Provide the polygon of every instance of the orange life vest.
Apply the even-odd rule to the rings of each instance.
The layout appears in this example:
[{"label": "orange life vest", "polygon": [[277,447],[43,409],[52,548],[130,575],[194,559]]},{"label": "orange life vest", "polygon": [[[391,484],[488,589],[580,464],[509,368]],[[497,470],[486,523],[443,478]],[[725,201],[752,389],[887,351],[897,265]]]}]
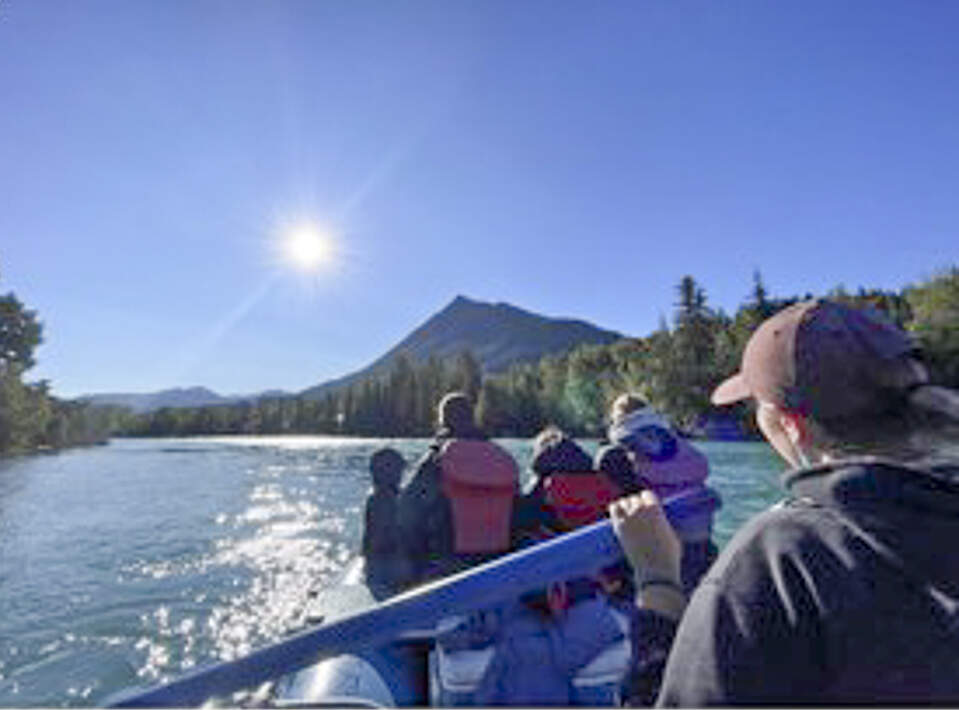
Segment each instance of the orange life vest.
[{"label": "orange life vest", "polygon": [[518,471],[515,461],[504,449],[490,442],[481,440],[456,439],[447,443],[441,452],[442,490],[451,503],[454,532],[454,552],[459,553],[485,553],[502,552],[509,549],[512,508],[518,484]]},{"label": "orange life vest", "polygon": [[622,492],[605,474],[598,472],[576,472],[572,473],[555,473],[548,476],[544,482],[545,500],[554,510],[561,521],[569,530],[597,521],[605,515],[609,503],[622,496]]}]

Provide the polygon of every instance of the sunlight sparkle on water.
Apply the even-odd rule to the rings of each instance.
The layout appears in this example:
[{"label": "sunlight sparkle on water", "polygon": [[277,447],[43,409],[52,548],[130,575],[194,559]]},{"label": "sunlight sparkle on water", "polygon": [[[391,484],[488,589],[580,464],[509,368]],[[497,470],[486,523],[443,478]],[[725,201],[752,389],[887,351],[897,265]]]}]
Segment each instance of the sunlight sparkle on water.
[{"label": "sunlight sparkle on water", "polygon": [[266,449],[301,450],[354,448],[369,442],[379,442],[383,440],[372,438],[349,438],[330,435],[259,435],[245,436],[241,435],[194,437],[190,441],[194,443],[208,443],[226,446],[247,447]]}]

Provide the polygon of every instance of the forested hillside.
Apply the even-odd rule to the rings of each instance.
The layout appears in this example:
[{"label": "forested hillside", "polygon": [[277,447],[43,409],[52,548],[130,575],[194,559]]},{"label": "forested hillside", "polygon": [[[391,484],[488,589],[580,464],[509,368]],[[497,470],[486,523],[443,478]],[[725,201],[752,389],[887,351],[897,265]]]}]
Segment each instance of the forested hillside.
[{"label": "forested hillside", "polygon": [[[602,431],[604,414],[615,395],[628,390],[640,392],[685,431],[696,434],[714,417],[732,419],[744,435],[756,434],[750,403],[742,404],[719,411],[708,403],[713,387],[737,370],[746,341],[761,321],[785,307],[815,294],[772,297],[757,272],[749,295],[734,315],[710,308],[704,288],[688,275],[676,287],[676,307],[672,324],[662,323],[657,331],[645,337],[624,340],[607,347],[582,347],[561,358],[546,358],[535,366],[514,368],[502,376],[486,380],[481,394],[480,411],[485,426],[494,433],[530,433],[546,421],[555,421],[579,433],[596,435]],[[933,278],[899,292],[861,288],[853,293],[840,286],[823,295],[842,302],[873,306],[887,313],[897,324],[913,332],[925,352],[937,381],[959,387],[959,269],[953,268]]]},{"label": "forested hillside", "polygon": [[[318,433],[393,436],[429,435],[433,428],[433,407],[445,390],[462,389],[476,398],[480,422],[493,435],[529,436],[551,421],[579,435],[601,434],[608,403],[623,390],[639,391],[685,430],[695,434],[715,412],[708,400],[713,386],[737,369],[744,345],[758,324],[778,310],[813,294],[772,297],[758,272],[750,285],[744,285],[744,303],[731,315],[710,307],[705,289],[691,276],[683,276],[676,288],[676,306],[672,321],[646,337],[622,339],[612,344],[580,346],[567,353],[513,366],[503,373],[484,376],[478,359],[468,349],[445,359],[434,355],[421,362],[400,352],[387,371],[363,378],[338,392],[328,392],[317,399],[303,398],[266,399],[242,405],[188,409],[165,409],[138,419],[127,433],[153,436],[192,434],[245,433]],[[938,381],[959,387],[959,268],[953,267],[926,281],[898,292],[863,288],[851,292],[840,286],[823,295],[842,301],[877,307],[917,336]],[[726,412],[748,436],[754,430],[748,403]]]}]

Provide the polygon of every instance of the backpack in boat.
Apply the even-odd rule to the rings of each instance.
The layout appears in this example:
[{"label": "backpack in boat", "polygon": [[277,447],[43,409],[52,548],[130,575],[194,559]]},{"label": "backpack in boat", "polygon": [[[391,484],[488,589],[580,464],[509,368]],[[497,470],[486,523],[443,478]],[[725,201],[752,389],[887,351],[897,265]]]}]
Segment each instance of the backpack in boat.
[{"label": "backpack in boat", "polygon": [[552,473],[544,482],[544,494],[547,504],[551,506],[566,529],[573,529],[597,521],[605,515],[608,504],[622,496],[622,492],[604,473],[594,472]]},{"label": "backpack in boat", "polygon": [[489,441],[458,439],[445,443],[441,453],[442,490],[450,502],[454,533],[454,552],[459,553],[487,553],[502,552],[509,549],[512,509],[518,483],[518,471],[514,460],[505,450]]}]

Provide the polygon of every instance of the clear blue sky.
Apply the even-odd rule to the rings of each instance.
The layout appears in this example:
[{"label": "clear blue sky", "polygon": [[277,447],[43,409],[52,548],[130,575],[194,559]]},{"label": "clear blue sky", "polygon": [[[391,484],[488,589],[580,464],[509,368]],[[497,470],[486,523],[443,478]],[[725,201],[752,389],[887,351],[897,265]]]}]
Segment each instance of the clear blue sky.
[{"label": "clear blue sky", "polygon": [[[106,391],[145,391],[200,384],[228,394],[279,388],[298,390],[366,365],[460,293],[479,300],[505,301],[545,315],[575,317],[632,335],[645,335],[672,313],[675,284],[688,272],[704,286],[710,304],[732,312],[748,296],[755,267],[775,295],[822,293],[838,284],[899,289],[959,260],[959,3],[919,1],[670,2],[443,1],[324,2],[3,0],[0,8],[0,292],[13,290],[43,317],[46,339],[31,377],[49,379],[60,396]],[[285,224],[311,218],[337,236],[336,259],[308,276],[280,263],[275,248]]]}]

